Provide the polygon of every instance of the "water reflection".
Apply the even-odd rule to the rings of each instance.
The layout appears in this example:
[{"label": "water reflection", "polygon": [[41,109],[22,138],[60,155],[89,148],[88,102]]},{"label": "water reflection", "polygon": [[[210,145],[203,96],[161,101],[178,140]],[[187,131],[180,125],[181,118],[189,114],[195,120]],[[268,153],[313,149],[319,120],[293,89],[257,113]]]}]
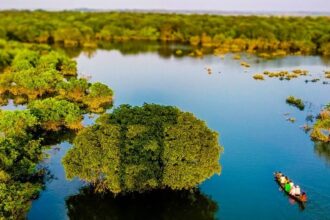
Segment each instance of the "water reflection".
[{"label": "water reflection", "polygon": [[218,209],[217,203],[199,191],[192,192],[188,191],[168,191],[170,190],[155,191],[141,194],[137,193],[129,195],[116,196],[115,198],[113,194],[95,194],[91,188],[83,188],[78,195],[71,196],[66,201],[69,219],[77,219],[81,220],[86,219],[116,219],[118,220],[123,219],[127,220],[134,219],[151,219],[160,220],[164,219],[210,220],[215,219],[215,215]]},{"label": "water reflection", "polygon": [[[160,57],[165,58],[170,58],[173,56],[177,57],[181,57],[189,55],[195,48],[189,45],[183,44],[166,43],[152,42],[146,42],[140,41],[142,42],[124,42],[126,43],[118,42],[99,42],[98,48],[84,48],[80,47],[68,48],[63,48],[62,45],[53,45],[54,48],[58,49],[63,50],[71,57],[75,57],[79,56],[81,52],[84,52],[89,58],[93,57],[93,56],[98,49],[102,49],[110,51],[111,50],[118,50],[121,54],[126,55],[134,55],[146,53],[152,53],[156,52]],[[209,49],[203,49],[204,54],[210,54],[213,50]]]},{"label": "water reflection", "polygon": [[325,159],[329,165],[330,163],[330,143],[319,142],[315,142],[314,148],[314,152],[320,157]]}]

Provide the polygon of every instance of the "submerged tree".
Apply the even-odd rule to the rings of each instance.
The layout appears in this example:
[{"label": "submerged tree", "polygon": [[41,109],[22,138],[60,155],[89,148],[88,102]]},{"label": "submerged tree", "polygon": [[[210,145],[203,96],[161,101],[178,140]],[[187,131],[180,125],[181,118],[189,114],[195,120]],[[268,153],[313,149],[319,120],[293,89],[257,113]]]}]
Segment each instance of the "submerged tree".
[{"label": "submerged tree", "polygon": [[169,188],[176,190],[193,188],[216,173],[220,173],[219,159],[222,148],[218,143],[218,134],[208,128],[204,122],[199,120],[190,113],[182,112],[175,107],[146,104],[141,107],[132,107],[128,105],[123,105],[116,109],[110,114],[105,114],[98,119],[97,124],[84,129],[78,134],[74,141],[74,146],[63,159],[66,172],[68,178],[78,177],[93,184],[99,192],[109,190],[114,193],[141,191]]}]

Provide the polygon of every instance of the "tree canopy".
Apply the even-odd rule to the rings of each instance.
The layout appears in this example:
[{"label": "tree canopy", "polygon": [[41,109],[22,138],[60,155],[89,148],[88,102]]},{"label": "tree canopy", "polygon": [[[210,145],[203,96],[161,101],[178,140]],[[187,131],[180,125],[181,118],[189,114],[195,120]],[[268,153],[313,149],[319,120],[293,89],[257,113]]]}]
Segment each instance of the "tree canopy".
[{"label": "tree canopy", "polygon": [[89,83],[86,79],[77,77],[77,72],[76,61],[73,60],[60,50],[53,50],[49,45],[25,44],[14,42],[0,41],[0,47],[3,42],[3,49],[0,48],[7,60],[1,63],[4,71],[0,76],[0,96],[1,94],[0,104],[6,105],[8,101],[8,97],[14,98],[15,104],[24,104],[37,99],[43,99],[47,97],[54,97],[78,104],[80,108],[86,112],[102,113],[112,105],[113,91],[107,86],[99,82],[93,83]]},{"label": "tree canopy", "polygon": [[35,11],[1,11],[0,16],[0,38],[24,42],[51,43],[59,43],[69,47],[81,46],[86,47],[97,47],[99,41],[114,41],[121,42],[131,40],[145,40],[172,41],[217,48],[217,52],[240,51],[257,52],[272,51],[278,54],[289,53],[297,53],[307,54],[314,53],[330,55],[330,31],[329,18],[320,16],[316,17],[264,16],[239,16],[201,15],[192,14],[188,15],[180,14],[116,12],[87,12],[69,11],[57,12]]},{"label": "tree canopy", "polygon": [[79,132],[74,141],[74,146],[66,155],[63,160],[66,172],[68,178],[78,177],[93,184],[98,191],[110,191],[114,193],[120,193],[169,188],[176,190],[193,188],[216,173],[220,173],[219,157],[222,149],[219,144],[217,133],[209,129],[204,122],[198,119],[190,113],[182,112],[175,107],[146,104],[141,107],[132,107],[128,105],[123,105],[117,108],[110,114],[105,114],[100,117],[95,125],[86,128]]},{"label": "tree canopy", "polygon": [[43,157],[42,152],[41,138],[34,136],[32,131],[38,126],[37,118],[28,111],[30,110],[16,111],[6,111],[2,110],[0,113],[0,193],[0,219],[18,219],[23,218],[30,205],[29,206],[29,201],[36,196],[42,187],[42,178],[39,178],[42,170],[38,169],[37,165]]}]

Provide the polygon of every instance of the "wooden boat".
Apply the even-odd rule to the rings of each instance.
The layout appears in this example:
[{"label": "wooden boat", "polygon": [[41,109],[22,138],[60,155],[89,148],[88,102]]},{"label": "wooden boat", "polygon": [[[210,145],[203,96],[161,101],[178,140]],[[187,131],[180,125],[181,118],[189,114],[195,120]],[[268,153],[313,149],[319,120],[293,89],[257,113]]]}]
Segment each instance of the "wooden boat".
[{"label": "wooden boat", "polygon": [[276,175],[278,173],[274,173],[275,180],[285,193],[290,197],[296,201],[302,204],[303,204],[307,202],[307,195],[305,198],[304,200],[301,196],[299,196],[291,195],[290,193],[285,191],[285,188],[283,183],[282,185]]}]

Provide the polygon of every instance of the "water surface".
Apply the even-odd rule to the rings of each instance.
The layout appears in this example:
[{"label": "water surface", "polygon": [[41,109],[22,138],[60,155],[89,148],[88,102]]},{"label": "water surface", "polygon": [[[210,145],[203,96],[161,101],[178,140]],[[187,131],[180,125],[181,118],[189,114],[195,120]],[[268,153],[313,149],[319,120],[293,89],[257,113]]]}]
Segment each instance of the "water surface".
[{"label": "water surface", "polygon": [[[256,57],[242,57],[253,66],[247,70],[240,66],[240,61],[233,60],[229,54],[223,59],[210,55],[200,59],[189,57],[162,56],[155,52],[150,52],[126,55],[117,50],[98,50],[92,54],[81,54],[76,58],[80,75],[92,75],[91,82],[99,81],[110,86],[115,91],[115,106],[122,104],[141,105],[145,102],[176,106],[185,111],[193,112],[198,118],[206,121],[209,127],[220,133],[220,143],[226,148],[221,158],[222,174],[205,181],[201,186],[202,193],[206,196],[202,201],[209,199],[208,204],[216,204],[216,210],[204,205],[198,206],[198,211],[204,212],[212,211],[218,219],[330,219],[330,171],[329,158],[330,151],[323,147],[315,147],[309,136],[299,127],[306,122],[305,117],[310,114],[317,114],[323,105],[330,102],[330,85],[323,85],[322,81],[315,83],[305,83],[305,80],[323,76],[323,71],[330,68],[328,60],[315,56],[299,57],[289,57],[271,60],[261,60]],[[109,219],[110,212],[123,213],[122,201],[96,198],[79,191],[83,183],[77,180],[70,182],[65,179],[61,159],[69,147],[70,143],[64,142],[60,151],[51,157],[49,167],[56,178],[49,182],[38,200],[34,201],[28,219],[68,219],[66,218],[79,219],[75,207],[87,212],[98,219]],[[272,172],[280,170],[289,176],[307,192],[310,200],[304,211],[281,192],[273,179]],[[261,82],[253,80],[252,74],[266,70],[291,70],[298,68],[310,70],[312,76],[286,81],[271,78]],[[303,99],[308,105],[303,112],[286,104],[285,100],[290,94]],[[171,199],[164,199],[159,204],[158,210],[165,210],[168,206],[174,212]],[[142,207],[132,201],[127,201],[127,212],[133,212]],[[109,207],[108,214],[106,209],[99,211],[92,202],[96,202],[101,207]],[[294,123],[287,122],[286,117],[294,117],[298,120]],[[180,205],[180,197],[174,196],[176,203]],[[212,74],[207,74],[206,67],[212,68]],[[164,214],[156,217],[162,219],[170,217]],[[143,217],[146,219],[155,217],[151,214]],[[180,216],[179,206],[177,215],[172,216]],[[182,199],[182,204],[187,200]],[[283,115],[289,112],[289,116]],[[121,217],[126,215],[115,215]]]}]

